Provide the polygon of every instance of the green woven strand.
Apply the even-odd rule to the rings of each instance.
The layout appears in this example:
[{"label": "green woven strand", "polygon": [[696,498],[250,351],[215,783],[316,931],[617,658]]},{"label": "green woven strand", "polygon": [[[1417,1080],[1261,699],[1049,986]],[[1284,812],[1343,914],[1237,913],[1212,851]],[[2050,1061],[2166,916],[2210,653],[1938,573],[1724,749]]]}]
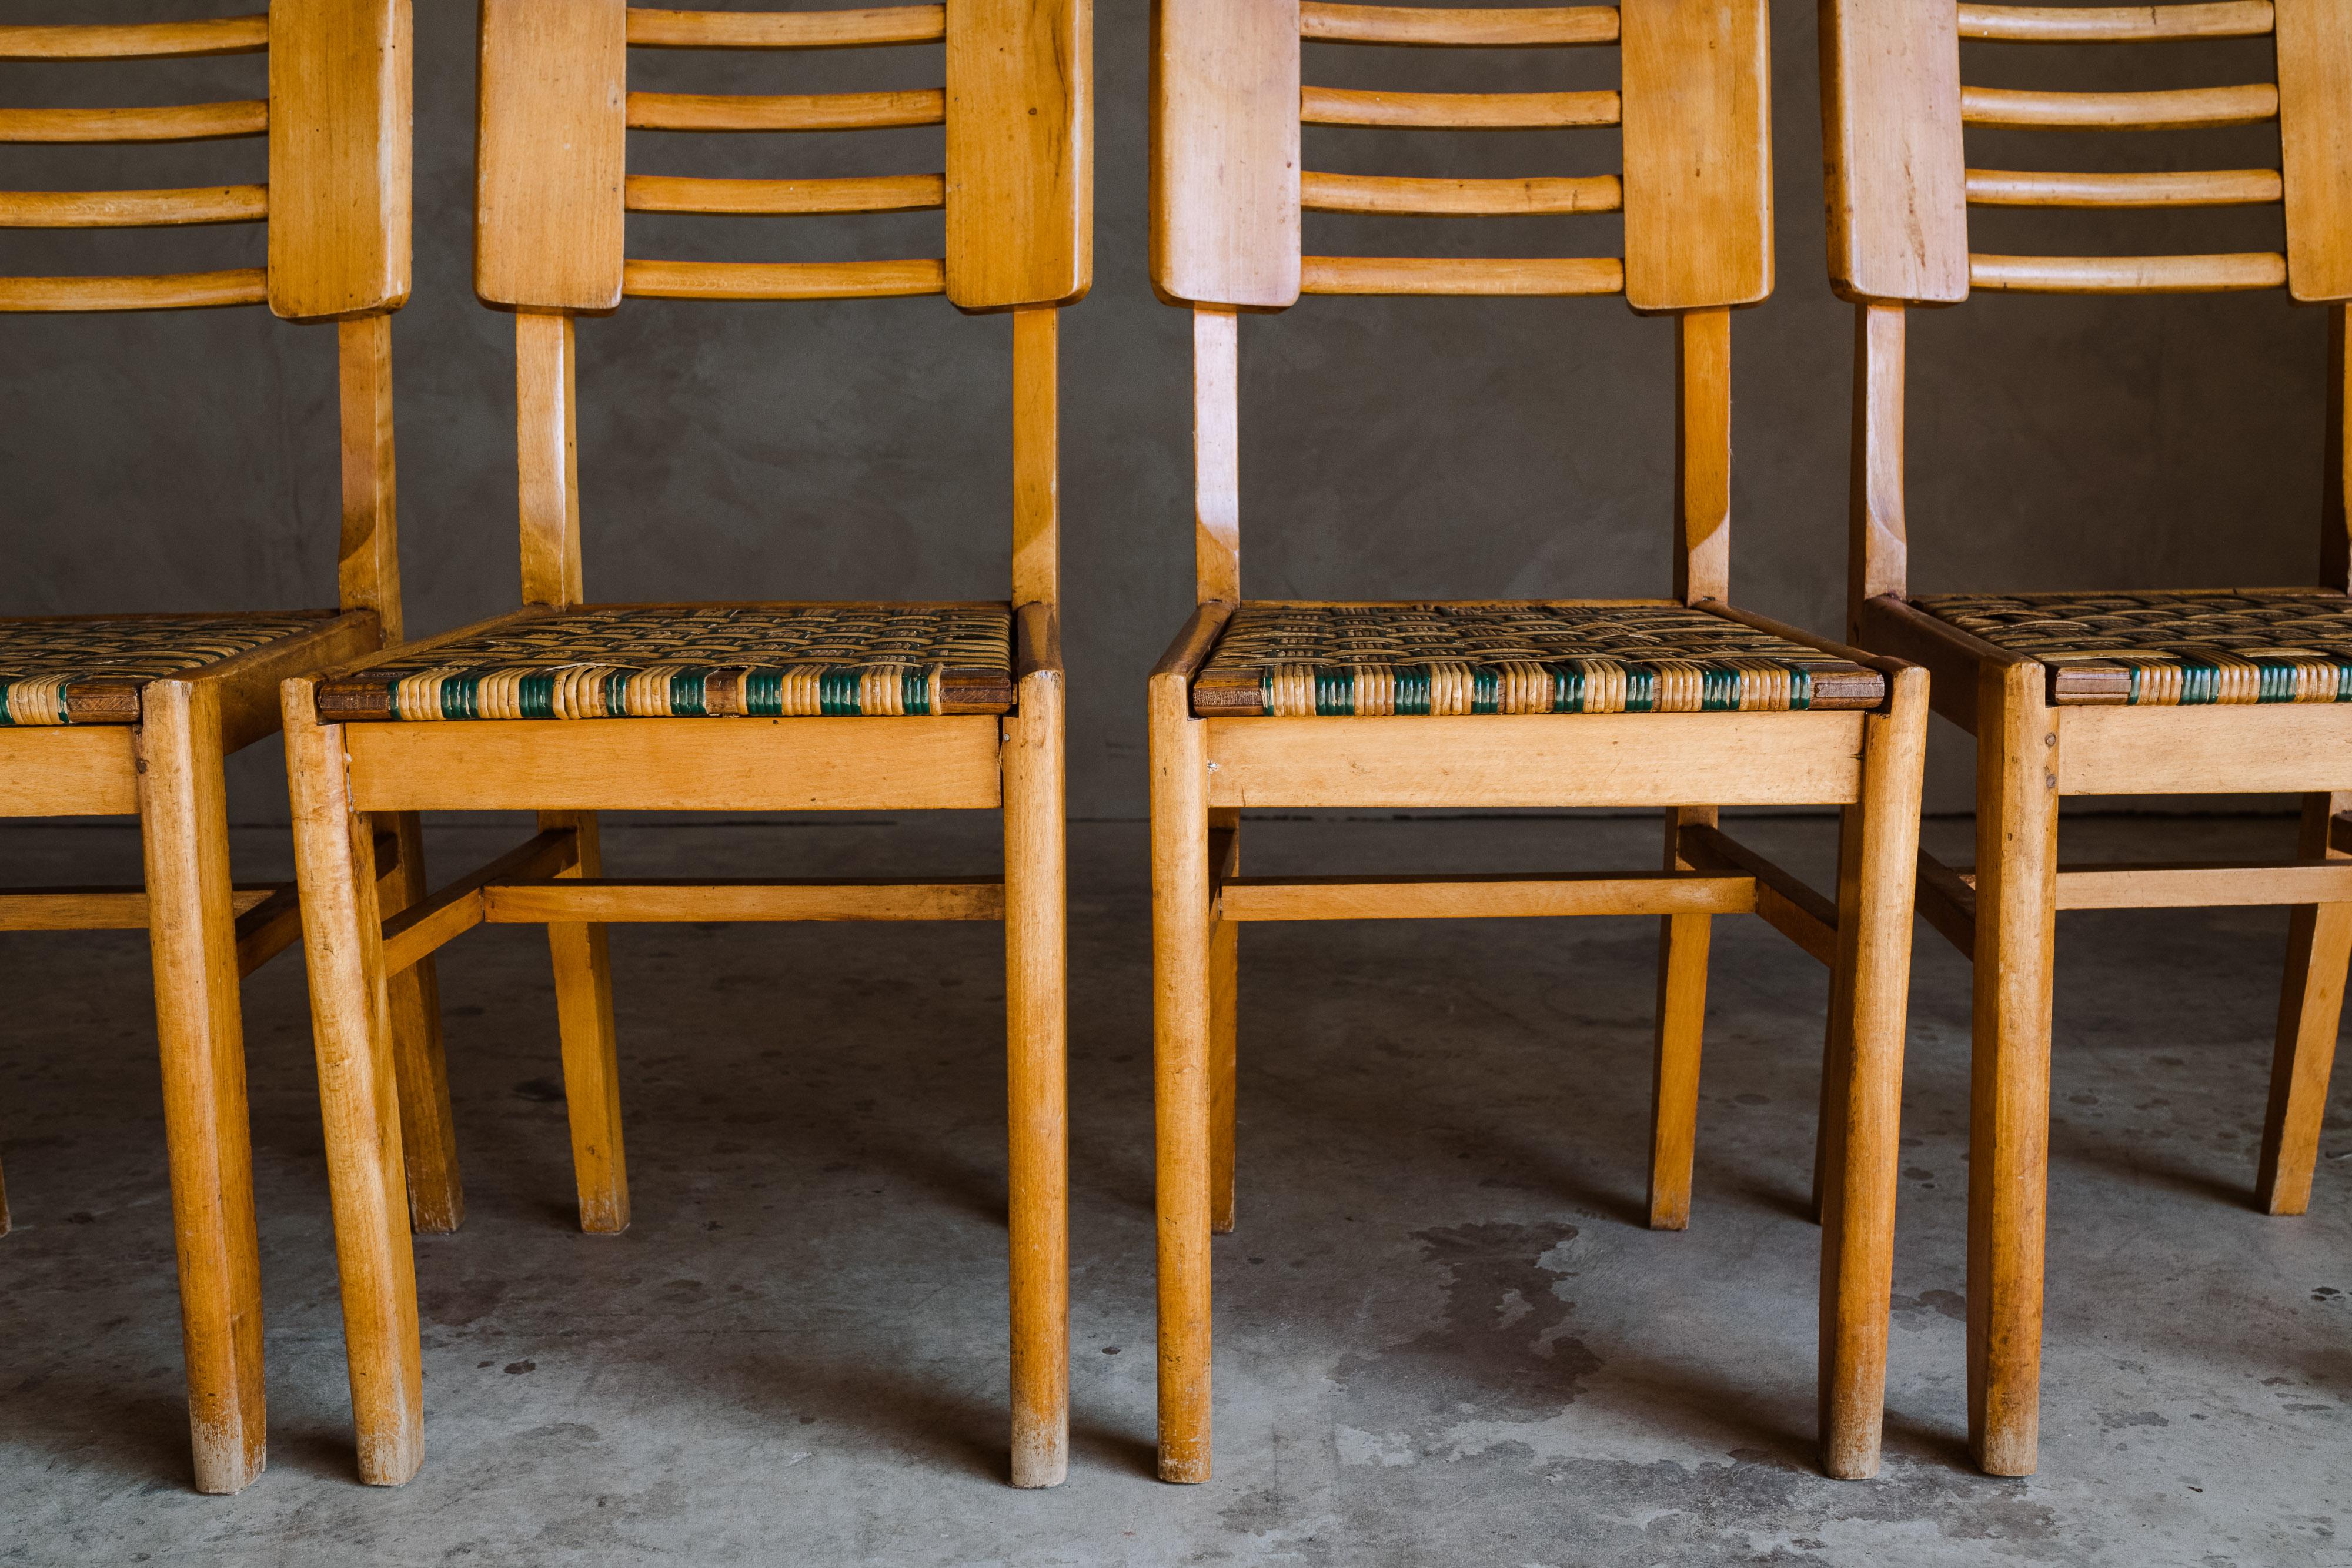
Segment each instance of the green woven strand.
[{"label": "green woven strand", "polygon": [[1398,715],[1426,716],[1431,712],[1432,678],[1430,666],[1426,664],[1401,664],[1395,667],[1395,711]]},{"label": "green woven strand", "polygon": [[1584,712],[1584,673],[1580,668],[1564,664],[1551,664],[1545,666],[1552,680],[1551,713],[1572,714]]},{"label": "green woven strand", "polygon": [[446,720],[467,720],[478,717],[475,698],[480,677],[478,673],[453,674],[442,681],[440,694],[442,717]]},{"label": "green woven strand", "polygon": [[1792,711],[1809,709],[1811,699],[1811,669],[1805,664],[1790,661],[1784,664],[1790,675],[1790,706]]},{"label": "green woven strand", "polygon": [[820,713],[826,716],[856,716],[861,715],[860,694],[860,669],[856,666],[832,666],[823,671],[819,678]]},{"label": "green woven strand", "polygon": [[1316,666],[1315,711],[1318,716],[1350,716],[1355,713],[1354,688],[1354,672],[1352,666]]},{"label": "green woven strand", "polygon": [[1493,665],[1481,664],[1473,667],[1472,710],[1473,714],[1494,714],[1500,711],[1502,685],[1499,673]]},{"label": "green woven strand", "polygon": [[555,673],[526,674],[519,684],[519,707],[523,717],[530,719],[550,719],[556,716],[554,699],[558,678]]},{"label": "green woven strand", "polygon": [[908,715],[929,715],[931,711],[929,672],[921,667],[910,665],[906,667],[902,675],[901,701],[903,711]]},{"label": "green woven strand", "polygon": [[709,667],[684,667],[670,676],[668,695],[671,714],[677,716],[707,716],[705,689]]},{"label": "green woven strand", "polygon": [[783,676],[781,671],[755,669],[747,673],[744,684],[744,701],[747,716],[784,717],[782,702]]},{"label": "green woven strand", "polygon": [[1655,671],[1646,666],[1630,665],[1626,667],[1626,687],[1625,712],[1649,712],[1654,710],[1656,698],[1657,683]]},{"label": "green woven strand", "polygon": [[1701,712],[1734,711],[1738,707],[1742,672],[1708,667],[1701,670]]},{"label": "green woven strand", "polygon": [[2219,668],[2210,664],[2184,664],[2180,706],[2210,706],[2218,699]]}]

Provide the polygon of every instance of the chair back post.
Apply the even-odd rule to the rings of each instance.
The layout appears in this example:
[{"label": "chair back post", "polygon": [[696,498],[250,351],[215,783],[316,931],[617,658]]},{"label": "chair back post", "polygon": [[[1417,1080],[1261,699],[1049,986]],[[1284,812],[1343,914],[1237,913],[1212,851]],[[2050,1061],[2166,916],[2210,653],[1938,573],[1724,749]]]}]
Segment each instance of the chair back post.
[{"label": "chair back post", "polygon": [[2347,361],[2347,306],[2339,302],[2329,307],[2329,329],[2326,397],[2326,432],[2322,492],[2320,584],[2352,592],[2352,517],[2347,517],[2347,492],[2352,492],[2352,439],[2347,439],[2347,420],[2352,418],[2352,361]]}]

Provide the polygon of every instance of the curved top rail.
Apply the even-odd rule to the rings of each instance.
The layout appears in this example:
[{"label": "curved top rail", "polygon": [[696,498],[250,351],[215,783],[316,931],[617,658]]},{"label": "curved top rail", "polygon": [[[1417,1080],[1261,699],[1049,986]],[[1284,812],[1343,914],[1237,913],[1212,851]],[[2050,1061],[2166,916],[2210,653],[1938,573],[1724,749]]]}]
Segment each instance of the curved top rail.
[{"label": "curved top rail", "polygon": [[940,42],[946,34],[945,5],[936,4],[843,10],[777,12],[729,12],[632,7],[627,11],[626,39],[632,47],[668,48],[832,48]]},{"label": "curved top rail", "polygon": [[1615,43],[1620,36],[1620,16],[1614,5],[1598,5],[1459,9],[1340,4],[1328,0],[1301,0],[1300,37],[1312,41],[1450,47],[1551,47]]},{"label": "curved top rail", "polygon": [[2030,42],[2138,42],[2267,36],[2274,29],[2272,0],[2204,0],[2200,3],[2147,5],[2125,7],[2049,7],[1964,3],[1958,5],[1959,37],[1969,39]]},{"label": "curved top rail", "polygon": [[214,56],[265,52],[268,47],[268,16],[263,14],[161,24],[22,26],[0,26],[0,60],[135,59]]}]

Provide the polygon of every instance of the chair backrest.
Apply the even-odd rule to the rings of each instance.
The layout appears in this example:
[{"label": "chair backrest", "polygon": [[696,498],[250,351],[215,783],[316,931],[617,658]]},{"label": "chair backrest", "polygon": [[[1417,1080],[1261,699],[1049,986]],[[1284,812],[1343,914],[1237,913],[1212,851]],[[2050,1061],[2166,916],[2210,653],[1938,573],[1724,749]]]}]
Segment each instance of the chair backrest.
[{"label": "chair backrest", "polygon": [[[1083,298],[1091,278],[1091,0],[961,0],[863,10],[724,12],[634,8],[622,0],[482,0],[475,287],[484,304],[517,312],[525,602],[566,605],[581,601],[572,319],[614,310],[623,299],[815,300],[942,294],[961,311],[1015,313],[1015,603],[1055,600],[1053,486],[1055,308]],[[693,262],[627,257],[625,214],[815,214],[943,210],[943,255],[845,262]],[[787,131],[945,125],[944,172],[831,179],[707,179],[630,172],[627,131]],[[942,89],[782,96],[703,95],[631,90],[630,49],[792,50],[945,43]]]},{"label": "chair backrest", "polygon": [[[2352,567],[2345,524],[2347,377],[2343,301],[2352,298],[2352,0],[2183,0],[2124,7],[2006,5],[1937,0],[1822,0],[1821,36],[1832,284],[1858,306],[1852,592],[1855,615],[1867,599],[1906,590],[1902,467],[1904,306],[1958,303],[1974,290],[2096,294],[2216,292],[2284,287],[2295,301],[2332,305],[2324,580],[2343,589]],[[1970,205],[2100,208],[2238,206],[2282,205],[2285,250],[2152,256],[2009,256],[1971,251]],[[2274,41],[2274,80],[2137,92],[2043,91],[1963,85],[1961,39],[2020,43],[2178,43],[2269,37]],[[2279,125],[2278,168],[2116,172],[2021,172],[1969,167],[1963,128],[2137,131],[2273,123]]]},{"label": "chair backrest", "polygon": [[[1450,9],[1306,0],[1155,0],[1151,99],[1152,279],[1163,299],[1195,308],[1201,600],[1239,599],[1234,311],[1280,311],[1305,295],[1622,295],[1636,311],[1677,313],[1681,350],[1678,596],[1694,601],[1727,593],[1729,415],[1727,308],[1760,302],[1773,286],[1766,0],[1623,0],[1622,5]],[[1441,129],[1621,127],[1622,173],[1519,179],[1392,178],[1302,172],[1302,125]],[[1621,84],[1613,90],[1475,93],[1350,90],[1302,84],[1301,42],[1467,48],[1617,47]],[[1324,256],[1302,255],[1302,211],[1465,217],[1622,212],[1623,256],[1533,258]]]},{"label": "chair backrest", "polygon": [[267,137],[268,183],[133,191],[0,192],[0,227],[90,229],[247,223],[267,225],[265,267],[135,276],[0,277],[0,312],[100,312],[267,304],[278,316],[300,322],[339,321],[344,507],[338,588],[343,608],[375,610],[389,641],[401,637],[394,516],[388,319],[411,290],[412,26],[410,0],[275,0],[267,14],[142,25],[0,26],[0,61],[115,61],[268,53],[267,99],[146,108],[0,109],[0,142],[144,143]]}]

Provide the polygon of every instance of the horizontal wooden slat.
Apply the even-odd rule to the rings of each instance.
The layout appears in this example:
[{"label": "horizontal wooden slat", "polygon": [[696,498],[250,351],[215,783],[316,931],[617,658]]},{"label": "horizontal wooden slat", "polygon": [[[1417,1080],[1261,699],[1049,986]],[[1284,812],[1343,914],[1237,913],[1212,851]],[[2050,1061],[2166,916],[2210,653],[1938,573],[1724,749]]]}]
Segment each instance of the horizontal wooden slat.
[{"label": "horizontal wooden slat", "polygon": [[814,49],[939,42],[945,35],[945,8],[940,4],[839,10],[735,12],[631,7],[627,14],[627,43],[635,47],[674,48],[792,48]]},{"label": "horizontal wooden slat", "polygon": [[156,107],[90,109],[0,109],[0,143],[152,143],[263,136],[268,131],[268,100],[256,99]]},{"label": "horizontal wooden slat", "polygon": [[1466,179],[1355,175],[1307,172],[1300,174],[1302,205],[1310,211],[1408,215],[1524,215],[1613,212],[1622,210],[1622,183],[1617,175],[1502,179]]},{"label": "horizontal wooden slat", "polygon": [[1617,125],[1621,119],[1621,95],[1613,90],[1509,93],[1410,92],[1305,87],[1301,88],[1301,123],[1324,126],[1471,130],[1534,129]]},{"label": "horizontal wooden slat", "polygon": [[399,974],[483,920],[485,909],[482,889],[489,883],[553,876],[577,863],[579,840],[573,828],[548,829],[473,873],[425,897],[384,922],[383,931],[384,973]]},{"label": "horizontal wooden slat", "polygon": [[1302,259],[1302,292],[1310,295],[1471,296],[1551,297],[1618,294],[1623,292],[1623,263],[1612,257],[1528,258],[1356,257],[1308,256]]},{"label": "horizontal wooden slat", "polygon": [[79,312],[232,307],[264,303],[268,293],[266,270],[252,268],[205,273],[120,277],[0,277],[0,312]]},{"label": "horizontal wooden slat", "polygon": [[2171,863],[2136,865],[2061,866],[2058,872],[2056,907],[2063,910],[2169,907],[2210,907],[2352,903],[2352,860],[2221,863]]},{"label": "horizontal wooden slat", "polygon": [[1223,919],[1240,922],[1286,920],[1487,918],[1751,913],[1756,907],[1756,886],[1751,877],[1660,872],[1644,873],[1573,873],[1553,876],[1527,875],[1337,876],[1286,878],[1230,878],[1223,881],[1219,913]]},{"label": "horizontal wooden slat", "polygon": [[1668,805],[1701,800],[1726,805],[1852,803],[1859,790],[1863,713],[1827,712],[1207,719],[1210,805],[1218,807],[1347,806],[1479,808]]},{"label": "horizontal wooden slat", "polygon": [[2280,172],[2267,169],[2127,172],[2077,172],[1980,170],[1967,170],[1967,196],[1972,204],[1989,205],[2135,208],[2257,204],[2280,202],[2284,196]]},{"label": "horizontal wooden slat", "polygon": [[2104,293],[2184,293],[2252,290],[2283,287],[2286,277],[2285,256],[2275,252],[2186,256],[2099,257],[2018,256],[1973,254],[1969,256],[1971,288],[1993,291],[2088,294]]},{"label": "horizontal wooden slat", "polygon": [[1002,800],[998,750],[1001,720],[989,715],[922,717],[656,718],[351,723],[342,727],[356,810],[866,810],[994,809]]},{"label": "horizontal wooden slat", "polygon": [[241,909],[234,925],[239,976],[249,976],[270,959],[299,941],[301,933],[299,895],[295,883],[281,884],[250,907]]},{"label": "horizontal wooden slat", "polygon": [[1962,86],[1962,119],[1965,124],[2026,129],[2098,130],[2158,130],[2218,127],[2264,122],[2277,117],[2278,95],[2274,83],[2256,83],[2235,86],[2123,92],[2065,92]]},{"label": "horizontal wooden slat", "polygon": [[[143,887],[28,887],[0,890],[0,931],[147,929],[150,923],[150,901]],[[232,893],[231,908],[240,917],[289,888],[291,884],[239,884]]]},{"label": "horizontal wooden slat", "polygon": [[2060,727],[2058,788],[2063,795],[2209,793],[2221,788],[2232,793],[2312,793],[2352,790],[2352,704],[2280,704],[2168,707],[2125,706],[2053,708],[2051,716]]},{"label": "horizontal wooden slat", "polygon": [[138,811],[132,728],[126,725],[0,727],[0,818],[130,814]]},{"label": "horizontal wooden slat", "polygon": [[0,192],[0,227],[52,228],[94,228],[247,223],[267,220],[268,189],[259,183],[230,186],[139,191]]},{"label": "horizontal wooden slat", "polygon": [[0,26],[0,60],[143,59],[256,53],[267,50],[268,31],[267,14],[158,24],[29,26]]},{"label": "horizontal wooden slat", "polygon": [[2036,42],[2131,42],[2262,36],[2273,31],[2273,7],[2269,0],[2220,0],[2216,3],[2158,4],[2119,7],[2063,7],[1962,4],[1958,7],[1960,37],[1971,39]]},{"label": "horizontal wooden slat", "polygon": [[492,885],[484,890],[484,919],[489,923],[529,924],[560,923],[1000,920],[1004,916],[1002,877],[956,879],[784,879],[662,880],[571,879],[523,886]]},{"label": "horizontal wooden slat", "polygon": [[1678,854],[1700,870],[1738,873],[1755,880],[1755,912],[1809,955],[1826,966],[1835,964],[1838,913],[1833,902],[1757,852],[1714,827],[1695,824],[1681,828],[1677,834]]},{"label": "horizontal wooden slat", "polygon": [[1976,896],[1972,879],[1956,872],[1923,850],[1918,853],[1918,872],[1916,888],[1916,908],[1918,915],[1956,946],[1964,957],[1974,957]]},{"label": "horizontal wooden slat", "polygon": [[944,89],[909,89],[831,94],[755,96],[629,92],[626,100],[626,124],[632,129],[696,131],[797,131],[941,125],[945,117]]},{"label": "horizontal wooden slat", "polygon": [[1304,0],[1299,8],[1301,37],[1313,41],[1451,47],[1539,47],[1610,44],[1619,39],[1619,13],[1614,5],[1536,6],[1483,9],[1444,9],[1382,5],[1371,5],[1330,3],[1327,0]]},{"label": "horizontal wooden slat", "polygon": [[743,214],[801,214],[917,211],[940,208],[944,204],[945,177],[940,174],[804,179],[722,179],[628,174],[625,181],[626,209],[642,212]]},{"label": "horizontal wooden slat", "polygon": [[634,298],[763,301],[777,301],[924,296],[945,292],[944,259],[915,259],[853,262],[789,263],[721,263],[630,260],[624,265],[624,295]]}]

